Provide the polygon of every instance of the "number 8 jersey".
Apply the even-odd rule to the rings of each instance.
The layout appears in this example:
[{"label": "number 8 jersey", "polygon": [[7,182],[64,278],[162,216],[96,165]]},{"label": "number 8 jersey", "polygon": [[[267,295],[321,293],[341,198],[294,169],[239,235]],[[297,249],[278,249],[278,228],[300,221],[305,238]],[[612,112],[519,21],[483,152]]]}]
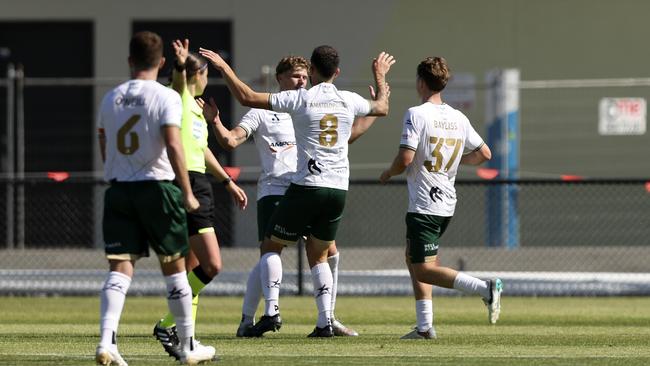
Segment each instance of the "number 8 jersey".
[{"label": "number 8 jersey", "polygon": [[348,190],[349,181],[348,141],[355,116],[366,116],[370,111],[370,102],[356,93],[345,91],[339,91],[333,84],[323,82],[309,89],[292,90],[271,94],[270,105],[274,111],[289,113],[292,117],[298,150],[297,161],[297,170],[292,182],[299,185],[340,189]]},{"label": "number 8 jersey", "polygon": [[415,151],[414,159],[407,169],[407,179],[409,194],[409,212],[449,217],[453,216],[456,202],[455,179],[462,154],[480,149],[484,143],[482,139],[473,128],[465,115],[461,112],[446,104],[439,105],[428,102],[421,105],[410,108],[404,116],[404,125],[400,143],[400,147]]},{"label": "number 8 jersey", "polygon": [[162,128],[166,126],[181,127],[182,105],[179,93],[152,80],[129,80],[110,91],[104,96],[98,115],[98,128],[104,131],[106,138],[106,157],[104,165],[104,176],[106,180],[129,181],[158,180],[173,180],[175,176],[168,158]]}]

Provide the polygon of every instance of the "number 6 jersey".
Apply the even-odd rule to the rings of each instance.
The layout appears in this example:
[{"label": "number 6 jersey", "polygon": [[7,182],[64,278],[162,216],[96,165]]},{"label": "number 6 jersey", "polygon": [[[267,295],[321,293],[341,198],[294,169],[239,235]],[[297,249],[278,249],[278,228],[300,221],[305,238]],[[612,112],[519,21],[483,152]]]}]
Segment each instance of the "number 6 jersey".
[{"label": "number 6 jersey", "polygon": [[400,147],[415,151],[414,159],[407,169],[407,179],[409,194],[409,203],[408,212],[442,216],[453,216],[456,202],[456,193],[454,185],[456,175],[462,154],[477,150],[485,143],[473,128],[465,115],[459,111],[446,104],[438,105],[428,102],[421,105],[409,108],[404,117],[404,125],[400,143]]},{"label": "number 6 jersey", "polygon": [[299,185],[308,186],[314,186],[348,190],[349,180],[348,142],[355,116],[364,116],[370,113],[370,102],[358,94],[346,91],[339,91],[333,84],[323,82],[309,89],[292,90],[271,94],[270,99],[270,105],[274,111],[288,113],[292,116],[298,150],[297,171],[292,182]]},{"label": "number 6 jersey", "polygon": [[158,180],[173,180],[175,176],[168,158],[162,128],[166,126],[181,127],[182,105],[179,93],[152,80],[140,80],[134,79],[120,84],[104,96],[98,115],[98,128],[104,131],[106,138],[106,157],[104,165],[104,176],[106,180],[129,181]]}]

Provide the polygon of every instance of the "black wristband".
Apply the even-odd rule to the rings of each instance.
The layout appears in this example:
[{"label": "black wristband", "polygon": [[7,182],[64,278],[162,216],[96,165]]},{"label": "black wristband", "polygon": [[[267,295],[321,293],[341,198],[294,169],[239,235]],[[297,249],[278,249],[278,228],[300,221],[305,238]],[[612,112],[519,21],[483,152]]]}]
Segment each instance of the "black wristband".
[{"label": "black wristband", "polygon": [[222,185],[227,186],[232,180],[230,176],[226,176],[228,177],[222,181],[221,184],[224,184]]},{"label": "black wristband", "polygon": [[174,64],[174,66],[175,70],[179,72],[183,72],[186,68],[186,64],[185,63],[181,64],[177,63],[179,62],[177,60]]}]

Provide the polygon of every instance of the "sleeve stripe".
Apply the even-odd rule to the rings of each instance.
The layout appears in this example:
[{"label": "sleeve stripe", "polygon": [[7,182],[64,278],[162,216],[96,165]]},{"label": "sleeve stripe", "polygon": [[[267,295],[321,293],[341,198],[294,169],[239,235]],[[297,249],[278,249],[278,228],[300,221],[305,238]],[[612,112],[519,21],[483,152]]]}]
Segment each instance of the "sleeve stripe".
[{"label": "sleeve stripe", "polygon": [[398,147],[408,149],[413,151],[417,151],[417,148],[415,148],[411,146],[404,144],[400,144],[400,146]]},{"label": "sleeve stripe", "polygon": [[472,151],[473,152],[475,152],[481,149],[484,144],[485,146],[485,142],[482,142],[477,148]]},{"label": "sleeve stripe", "polygon": [[241,123],[236,127],[238,127],[244,130],[246,134],[246,135],[247,140],[250,136],[252,132],[252,130],[247,126],[242,123]]}]

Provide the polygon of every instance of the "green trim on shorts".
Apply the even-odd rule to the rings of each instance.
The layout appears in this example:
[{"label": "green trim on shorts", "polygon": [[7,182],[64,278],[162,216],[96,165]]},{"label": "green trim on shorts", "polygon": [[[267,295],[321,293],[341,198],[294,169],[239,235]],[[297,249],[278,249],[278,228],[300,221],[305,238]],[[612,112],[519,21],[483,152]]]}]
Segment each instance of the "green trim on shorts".
[{"label": "green trim on shorts", "polygon": [[408,212],[405,218],[407,228],[406,237],[407,244],[406,247],[406,254],[407,260],[411,263],[425,263],[434,261],[438,251],[439,239],[444,233],[452,217],[446,217]]},{"label": "green trim on shorts", "polygon": [[304,186],[291,184],[274,213],[267,227],[265,235],[285,245],[295,243],[301,235],[308,232],[317,239],[324,241],[335,241],[336,234],[343,212],[347,191],[339,189],[320,187]]}]

